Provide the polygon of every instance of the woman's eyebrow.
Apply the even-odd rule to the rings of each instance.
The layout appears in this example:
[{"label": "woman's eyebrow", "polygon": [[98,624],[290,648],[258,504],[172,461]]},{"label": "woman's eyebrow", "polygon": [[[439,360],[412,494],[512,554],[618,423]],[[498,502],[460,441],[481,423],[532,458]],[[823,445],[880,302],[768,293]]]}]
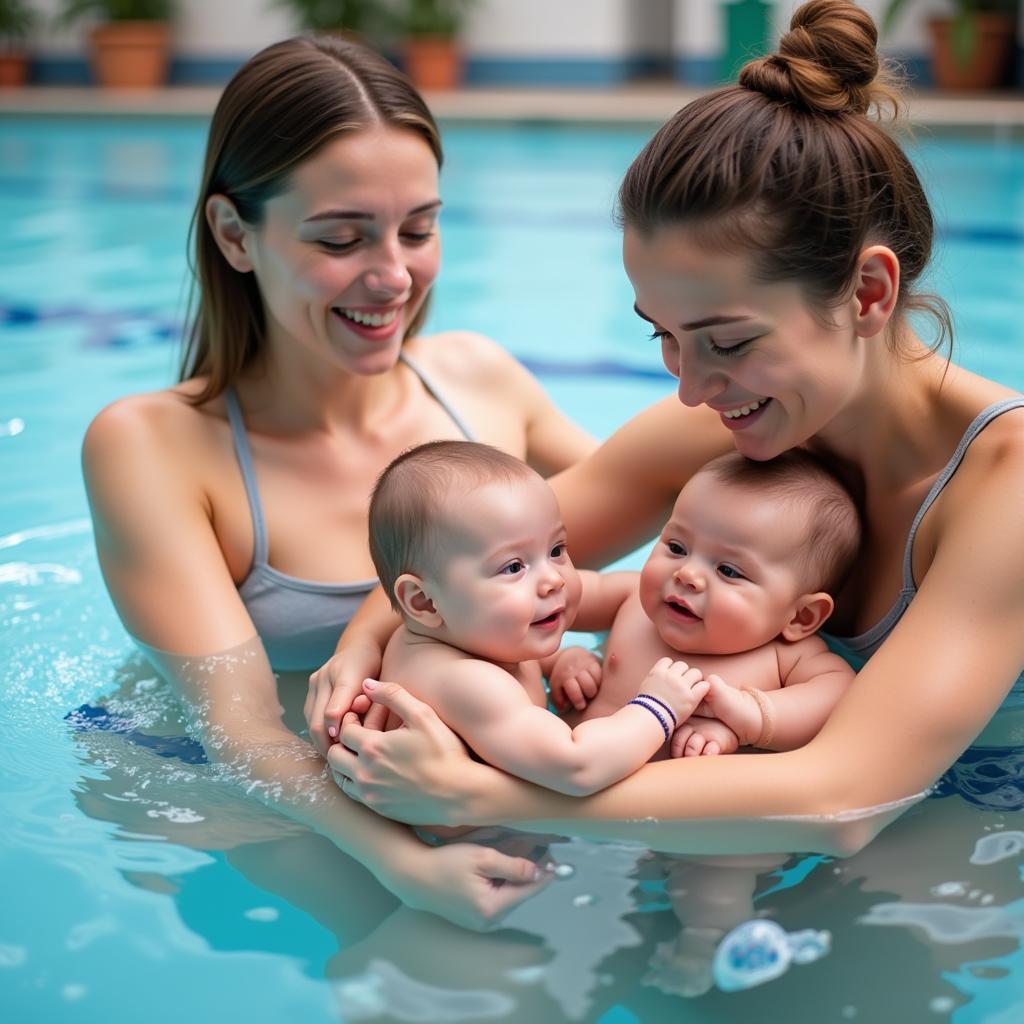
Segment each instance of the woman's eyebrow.
[{"label": "woman's eyebrow", "polygon": [[[687,331],[694,331],[709,327],[751,320],[752,316],[714,316],[691,322],[680,324],[680,329]],[[653,319],[647,315],[634,303],[633,309],[638,316],[649,323],[656,323]]]},{"label": "woman's eyebrow", "polygon": [[[371,221],[375,219],[375,215],[371,212],[348,209],[330,209],[313,215],[305,219],[304,223],[326,220],[350,220]],[[441,207],[442,203],[441,199],[436,199],[412,209],[405,216],[409,217],[431,212]]]}]

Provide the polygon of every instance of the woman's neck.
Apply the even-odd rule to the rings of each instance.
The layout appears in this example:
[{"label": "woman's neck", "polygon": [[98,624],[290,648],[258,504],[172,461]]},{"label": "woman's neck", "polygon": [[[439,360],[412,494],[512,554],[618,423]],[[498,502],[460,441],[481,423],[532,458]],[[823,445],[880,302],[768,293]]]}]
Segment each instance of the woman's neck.
[{"label": "woman's neck", "polygon": [[939,471],[955,447],[971,417],[960,423],[955,397],[957,376],[962,373],[939,355],[931,354],[916,336],[909,335],[900,356],[893,353],[881,338],[867,356],[859,387],[847,404],[810,445],[849,468],[859,479],[859,486],[869,493],[890,493],[902,491]]},{"label": "woman's neck", "polygon": [[399,362],[381,374],[361,375],[325,365],[326,360],[313,365],[293,359],[281,359],[270,352],[235,384],[255,428],[269,432],[300,433],[307,431],[317,431],[374,434],[404,402],[409,382]]}]

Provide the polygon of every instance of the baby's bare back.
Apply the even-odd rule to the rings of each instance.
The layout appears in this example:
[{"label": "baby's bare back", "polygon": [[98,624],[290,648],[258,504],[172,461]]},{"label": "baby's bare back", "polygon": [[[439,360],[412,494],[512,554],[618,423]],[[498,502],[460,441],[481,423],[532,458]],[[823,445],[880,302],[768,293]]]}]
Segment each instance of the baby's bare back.
[{"label": "baby's bare back", "polygon": [[[452,668],[457,662],[482,661],[474,656],[433,638],[418,636],[402,626],[394,633],[385,650],[382,661],[381,679],[391,682],[397,682],[416,697],[429,705],[445,720],[443,692],[447,682],[450,686]],[[510,685],[520,685],[525,689],[532,702],[545,707],[546,700],[540,668],[538,662],[523,662],[508,673]]]}]

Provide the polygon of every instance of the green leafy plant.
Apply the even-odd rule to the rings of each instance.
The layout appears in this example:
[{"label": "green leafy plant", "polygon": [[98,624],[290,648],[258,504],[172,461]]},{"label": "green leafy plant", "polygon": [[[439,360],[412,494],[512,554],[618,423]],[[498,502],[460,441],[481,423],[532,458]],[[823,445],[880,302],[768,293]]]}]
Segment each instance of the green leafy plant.
[{"label": "green leafy plant", "polygon": [[102,21],[170,21],[175,11],[175,0],[63,0],[62,10],[58,18],[59,24],[66,25],[77,21],[86,15],[95,15]]},{"label": "green leafy plant", "polygon": [[368,34],[377,27],[382,19],[381,0],[274,0],[274,6],[289,8],[295,13],[304,29],[314,32],[341,30],[362,34]]},{"label": "green leafy plant", "polygon": [[458,34],[467,11],[475,4],[477,0],[400,0],[394,10],[394,20],[396,27],[403,33],[410,36],[430,36],[453,37]]},{"label": "green leafy plant", "polygon": [[[955,60],[962,66],[968,65],[977,45],[978,29],[974,14],[990,13],[1011,14],[1016,10],[1018,0],[950,0],[952,21],[951,30],[951,43]],[[882,15],[881,28],[883,34],[889,33],[903,11],[913,0],[890,0]]]},{"label": "green leafy plant", "polygon": [[15,43],[23,41],[28,36],[39,20],[38,12],[25,0],[0,0],[0,44],[5,44],[9,47]]}]

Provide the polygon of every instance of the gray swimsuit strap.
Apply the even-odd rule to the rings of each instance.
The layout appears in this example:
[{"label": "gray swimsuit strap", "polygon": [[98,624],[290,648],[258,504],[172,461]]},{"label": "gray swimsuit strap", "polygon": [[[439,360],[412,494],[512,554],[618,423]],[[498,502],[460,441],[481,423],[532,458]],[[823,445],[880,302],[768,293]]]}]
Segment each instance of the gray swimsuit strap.
[{"label": "gray swimsuit strap", "polygon": [[[226,405],[235,449],[250,507],[254,534],[252,568],[266,566],[269,552],[265,520],[256,479],[250,446],[237,396],[233,388],[228,388],[225,393]],[[416,375],[430,395],[434,398],[468,441],[476,440],[474,434],[464,420],[435,387],[432,381],[419,367],[403,353],[399,358]],[[306,586],[332,591],[337,590],[339,585],[306,581]],[[359,588],[365,584],[342,585],[348,588]]]},{"label": "gray swimsuit strap", "polygon": [[974,439],[993,421],[1004,413],[1024,406],[1024,396],[1005,399],[988,406],[977,415],[968,427],[949,461],[932,486],[917,513],[910,528],[904,557],[903,576],[903,588],[916,593],[916,584],[913,576],[912,565],[913,546],[917,531],[925,515],[958,468]]},{"label": "gray swimsuit strap", "polygon": [[857,637],[836,639],[854,651],[869,653],[878,647],[893,629],[917,592],[912,566],[913,549],[917,531],[924,517],[959,467],[973,440],[994,420],[1004,413],[1019,408],[1024,408],[1024,397],[1013,397],[996,402],[982,410],[974,419],[968,427],[948,462],[935,481],[917,512],[910,528],[904,554],[902,588],[898,599],[881,621]]}]

